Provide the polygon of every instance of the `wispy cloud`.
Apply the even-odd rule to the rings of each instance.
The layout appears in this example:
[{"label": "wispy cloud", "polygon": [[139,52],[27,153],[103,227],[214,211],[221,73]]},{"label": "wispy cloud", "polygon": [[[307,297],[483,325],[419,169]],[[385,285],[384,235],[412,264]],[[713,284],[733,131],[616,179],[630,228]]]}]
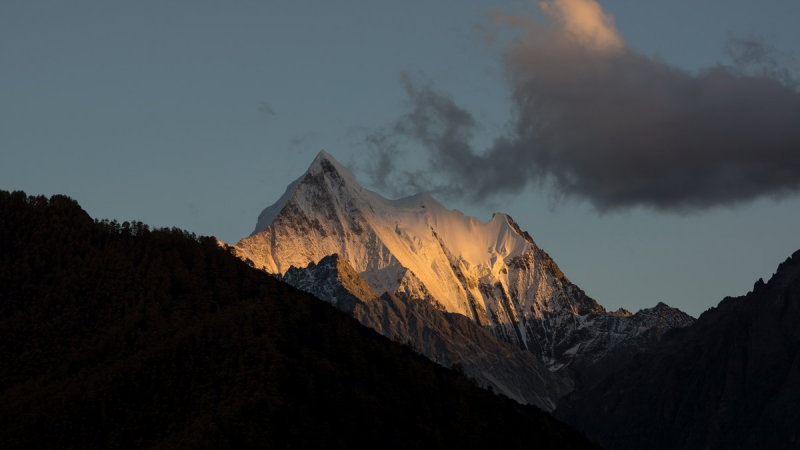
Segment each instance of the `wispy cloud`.
[{"label": "wispy cloud", "polygon": [[277,114],[273,107],[267,102],[263,101],[259,102],[258,109],[257,107],[258,112],[266,116],[274,116]]}]

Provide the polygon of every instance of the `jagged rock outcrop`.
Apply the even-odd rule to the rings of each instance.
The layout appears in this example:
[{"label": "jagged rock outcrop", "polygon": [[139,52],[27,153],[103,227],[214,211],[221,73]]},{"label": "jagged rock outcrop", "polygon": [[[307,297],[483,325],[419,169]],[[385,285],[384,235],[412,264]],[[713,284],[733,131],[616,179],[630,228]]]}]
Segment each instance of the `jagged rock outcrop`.
[{"label": "jagged rock outcrop", "polygon": [[489,388],[521,403],[533,404],[552,412],[559,397],[572,389],[570,380],[553,374],[531,353],[511,344],[499,340],[486,330],[462,315],[442,311],[428,303],[387,293],[378,297],[348,263],[337,255],[331,255],[305,268],[289,268],[282,280],[331,303],[351,314],[363,324],[396,341],[408,344],[418,352],[446,367],[457,367],[483,387]]},{"label": "jagged rock outcrop", "polygon": [[[591,325],[582,329],[587,331],[573,333],[571,340],[576,347],[569,348],[564,352],[571,353],[579,346],[579,357],[573,360],[567,369],[578,384],[584,386],[593,385],[639,354],[649,352],[662,338],[665,333],[673,329],[687,327],[696,320],[678,309],[659,302],[655,307],[643,309],[634,314],[624,310],[611,313],[592,315],[583,320],[592,321]],[[566,341],[565,346],[570,344]]]}]

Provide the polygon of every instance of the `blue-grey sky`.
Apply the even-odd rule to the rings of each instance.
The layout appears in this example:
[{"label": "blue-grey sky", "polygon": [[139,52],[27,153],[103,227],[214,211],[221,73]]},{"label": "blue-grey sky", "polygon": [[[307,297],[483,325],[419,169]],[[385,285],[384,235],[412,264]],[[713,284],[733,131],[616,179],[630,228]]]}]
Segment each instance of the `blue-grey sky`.
[{"label": "blue-grey sky", "polygon": [[[260,210],[277,199],[288,183],[301,174],[319,150],[325,148],[342,162],[360,168],[366,159],[365,136],[394,122],[409,106],[399,75],[404,72],[447,93],[478,120],[477,145],[487,144],[506,128],[510,115],[510,93],[498,43],[490,44],[476,28],[500,11],[519,13],[536,10],[536,3],[474,0],[382,2],[370,1],[86,1],[3,0],[0,4],[0,188],[46,194],[64,193],[77,199],[93,217],[141,220],[156,226],[176,226],[234,242],[250,233]],[[696,315],[728,295],[744,294],[757,278],[770,276],[777,264],[800,246],[800,200],[795,196],[776,201],[767,197],[733,207],[723,206],[681,215],[636,207],[599,214],[588,202],[570,199],[554,206],[548,193],[529,186],[522,193],[494,199],[487,204],[451,199],[445,203],[486,221],[495,209],[511,214],[558,263],[570,278],[608,308],[624,307],[634,311],[662,300]],[[785,54],[800,56],[800,3],[794,0],[753,2],[736,0],[601,0],[630,49],[693,72],[726,60],[725,46],[729,36],[762,36]],[[425,158],[424,153],[410,145],[407,156]]]}]

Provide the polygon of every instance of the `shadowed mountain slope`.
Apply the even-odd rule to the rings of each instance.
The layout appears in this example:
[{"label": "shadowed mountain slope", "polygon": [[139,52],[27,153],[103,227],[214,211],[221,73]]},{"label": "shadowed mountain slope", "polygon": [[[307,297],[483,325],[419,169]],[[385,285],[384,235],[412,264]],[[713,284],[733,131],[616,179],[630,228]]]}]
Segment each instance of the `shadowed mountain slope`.
[{"label": "shadowed mountain slope", "polygon": [[577,391],[559,404],[556,415],[584,430],[607,448],[616,449],[793,449],[800,448],[800,311],[800,250],[782,264],[767,284],[760,279],[746,296],[723,299],[718,306],[707,311],[690,327],[668,332],[650,352],[639,355],[600,382],[587,389]]},{"label": "shadowed mountain slope", "polygon": [[302,269],[290,268],[282,280],[333,304],[357,318],[362,324],[397,342],[406,343],[421,354],[446,367],[456,366],[480,385],[525,404],[532,404],[549,411],[553,410],[559,397],[573,389],[569,379],[552,373],[530,352],[496,338],[492,334],[463,315],[441,311],[428,303],[388,293],[378,297],[345,260],[337,255],[331,255]]},{"label": "shadowed mountain slope", "polygon": [[251,268],[220,248],[213,238],[198,238],[176,229],[151,231],[143,224],[95,223],[75,202],[63,196],[27,197],[22,193],[0,192],[0,361],[0,445],[4,448],[350,448],[369,447],[451,448],[490,445],[506,448],[589,448],[583,437],[533,406],[523,406],[477,388],[461,374],[439,366],[363,326],[331,306]]}]

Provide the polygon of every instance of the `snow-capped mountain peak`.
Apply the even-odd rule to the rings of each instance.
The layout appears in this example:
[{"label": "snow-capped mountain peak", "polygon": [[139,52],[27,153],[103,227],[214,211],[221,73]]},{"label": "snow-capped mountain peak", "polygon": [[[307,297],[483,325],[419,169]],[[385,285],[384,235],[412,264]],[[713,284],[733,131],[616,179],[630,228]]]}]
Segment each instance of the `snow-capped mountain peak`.
[{"label": "snow-capped mountain peak", "polygon": [[263,231],[270,226],[279,213],[283,210],[291,199],[297,196],[297,190],[303,183],[310,184],[315,184],[320,188],[326,188],[333,191],[347,189],[353,189],[352,195],[362,189],[351,171],[337,161],[329,154],[323,150],[319,152],[304,174],[289,185],[278,201],[264,209],[259,216],[256,227],[251,236]]},{"label": "snow-capped mountain peak", "polygon": [[398,297],[426,302],[441,310],[466,316],[482,326],[490,328],[497,337],[533,351],[552,367],[566,366],[579,352],[565,353],[564,342],[575,350],[575,333],[598,321],[587,317],[608,312],[567,279],[552,259],[506,214],[496,213],[486,222],[445,207],[428,194],[423,193],[396,200],[387,199],[359,185],[353,173],[325,152],[320,152],[305,173],[289,185],[283,197],[260,213],[254,233],[237,244],[238,254],[260,269],[283,276],[290,267],[306,267],[332,254],[338,254],[360,275],[377,295],[387,292]]}]

